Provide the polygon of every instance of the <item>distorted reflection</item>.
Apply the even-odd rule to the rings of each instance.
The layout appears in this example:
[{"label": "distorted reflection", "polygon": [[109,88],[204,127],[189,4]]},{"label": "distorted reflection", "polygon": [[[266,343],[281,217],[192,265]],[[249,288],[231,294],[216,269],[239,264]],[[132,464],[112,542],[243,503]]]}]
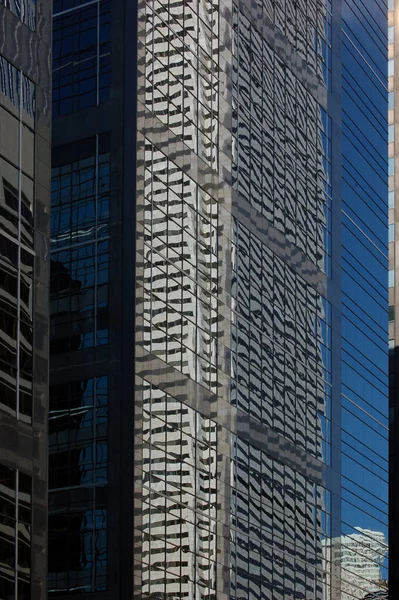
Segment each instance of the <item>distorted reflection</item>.
[{"label": "distorted reflection", "polygon": [[[355,526],[355,533],[331,539],[328,543],[323,543],[323,565],[332,564],[333,569],[339,567],[341,576],[341,588],[340,599],[345,600],[370,600],[374,598],[387,598],[387,585],[382,576],[382,567],[388,550],[385,535],[381,532],[363,529]],[[331,585],[331,577],[325,569],[326,584]]]},{"label": "distorted reflection", "polygon": [[[18,413],[19,419],[30,423],[32,416],[33,342],[33,299],[34,253],[33,218],[34,208],[34,181],[35,136],[32,129],[35,106],[35,85],[5,59],[0,56],[0,255],[0,403],[1,409],[14,415]],[[20,148],[18,140],[23,141]]]},{"label": "distorted reflection", "polygon": [[27,25],[30,29],[35,30],[36,26],[36,0],[2,0],[7,8],[9,8],[23,23]]},{"label": "distorted reflection", "polygon": [[215,588],[217,539],[216,534],[217,488],[217,427],[215,423],[154,387],[143,382],[143,450],[142,559],[143,563],[142,578],[142,599],[165,598],[176,600],[182,598],[196,598],[200,600],[216,600]]},{"label": "distorted reflection", "polygon": [[31,536],[32,514],[32,478],[24,473],[18,472],[0,464],[0,593],[2,598],[9,600],[16,598],[23,600],[30,598],[31,567]]},{"label": "distorted reflection", "polygon": [[94,592],[104,590],[106,586],[107,546],[107,496],[106,492],[108,459],[107,443],[108,419],[108,377],[99,377],[50,386],[49,464],[49,593],[58,593],[68,591]]}]

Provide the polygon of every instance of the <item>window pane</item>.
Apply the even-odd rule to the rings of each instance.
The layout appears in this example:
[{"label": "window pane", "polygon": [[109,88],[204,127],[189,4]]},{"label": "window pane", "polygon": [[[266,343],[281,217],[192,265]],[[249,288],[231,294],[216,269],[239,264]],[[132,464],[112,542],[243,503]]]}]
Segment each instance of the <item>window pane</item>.
[{"label": "window pane", "polygon": [[388,62],[388,76],[393,76],[394,74],[394,59],[390,59]]},{"label": "window pane", "polygon": [[395,204],[395,192],[393,191],[389,191],[388,194],[388,207],[390,208],[394,208]]},{"label": "window pane", "polygon": [[394,41],[394,26],[389,26],[388,29],[388,43],[393,43]]},{"label": "window pane", "polygon": [[388,107],[389,109],[393,109],[395,105],[395,96],[394,92],[389,92],[388,95]]},{"label": "window pane", "polygon": [[389,176],[395,175],[394,174],[394,169],[395,165],[394,163],[394,159],[392,156],[388,161],[388,172]]},{"label": "window pane", "polygon": [[394,239],[394,224],[390,224],[388,228],[388,242],[392,242]]},{"label": "window pane", "polygon": [[395,274],[394,269],[390,269],[388,272],[388,286],[390,287],[394,287],[395,283]]},{"label": "window pane", "polygon": [[394,140],[394,125],[389,125],[388,128],[388,142],[393,142]]},{"label": "window pane", "polygon": [[389,320],[390,321],[394,321],[395,319],[395,306],[389,306],[388,312]]}]

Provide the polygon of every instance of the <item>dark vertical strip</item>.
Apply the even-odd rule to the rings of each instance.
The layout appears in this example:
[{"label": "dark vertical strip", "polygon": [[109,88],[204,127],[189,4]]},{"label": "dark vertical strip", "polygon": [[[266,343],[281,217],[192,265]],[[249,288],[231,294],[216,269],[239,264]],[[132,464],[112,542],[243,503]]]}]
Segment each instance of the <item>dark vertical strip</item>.
[{"label": "dark vertical strip", "polygon": [[135,348],[135,266],[136,244],[136,151],[137,129],[137,31],[138,9],[137,0],[125,0],[124,43],[124,130],[123,179],[122,232],[122,287],[121,310],[121,377],[120,422],[121,444],[120,469],[120,584],[120,598],[133,598],[133,535],[134,521],[133,517],[134,505],[134,374]]},{"label": "dark vertical strip", "polygon": [[[331,118],[332,130],[332,219],[331,227],[332,235],[332,259],[331,278],[328,283],[328,298],[332,307],[331,321],[332,325],[332,336],[331,340],[332,348],[331,362],[332,384],[331,413],[331,438],[332,442],[331,455],[332,478],[331,487],[331,536],[333,545],[340,543],[341,535],[341,387],[342,375],[341,352],[342,343],[341,316],[342,293],[341,284],[342,262],[342,226],[341,219],[342,189],[341,185],[342,177],[342,112],[341,89],[341,34],[342,4],[341,0],[334,0],[332,7],[332,75],[331,91],[328,97],[328,112]],[[333,597],[340,595],[341,583],[341,575],[339,566],[332,565],[332,577]]]}]

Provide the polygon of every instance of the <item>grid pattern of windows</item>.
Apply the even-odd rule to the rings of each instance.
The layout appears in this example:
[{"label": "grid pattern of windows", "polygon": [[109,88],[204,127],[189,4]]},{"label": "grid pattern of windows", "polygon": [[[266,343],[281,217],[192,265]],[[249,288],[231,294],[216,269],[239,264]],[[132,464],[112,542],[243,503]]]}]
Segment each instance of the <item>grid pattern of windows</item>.
[{"label": "grid pattern of windows", "polygon": [[33,301],[34,245],[33,223],[34,215],[34,131],[35,89],[34,84],[5,59],[0,56],[0,250],[0,408],[30,423],[32,416],[33,356]]},{"label": "grid pattern of windows", "polygon": [[144,287],[144,344],[147,349],[192,378],[209,388],[214,388],[217,380],[217,351],[218,317],[217,309],[218,269],[217,249],[218,245],[218,206],[216,201],[178,168],[160,151],[150,144],[146,144],[145,208]]},{"label": "grid pattern of windows", "polygon": [[217,488],[219,484],[217,476],[217,424],[154,387],[143,381],[142,387],[143,401],[142,508],[143,534],[142,551],[143,569],[142,590],[143,598],[187,598],[201,600],[217,600],[216,590]]},{"label": "grid pattern of windows", "polygon": [[109,153],[105,151],[106,140],[100,137],[92,141],[94,155],[53,168],[52,183],[51,296],[51,351],[56,354],[101,345],[108,344],[108,289],[109,267]]},{"label": "grid pattern of windows", "polygon": [[146,8],[146,24],[147,42],[145,47],[146,55],[146,87],[145,102],[147,109],[168,126],[168,129],[178,136],[208,164],[214,168],[218,169],[218,149],[219,74],[218,31],[219,21],[218,2],[200,3],[200,10],[196,10],[197,0],[173,3],[159,2],[154,4],[154,9]]},{"label": "grid pattern of windows", "polygon": [[13,470],[0,463],[0,597],[5,600],[29,600],[30,594],[31,550],[32,494],[32,478],[20,471]]},{"label": "grid pattern of windows", "polygon": [[97,105],[109,99],[110,83],[110,0],[99,0],[85,4],[65,2],[55,2],[53,22],[53,51],[54,55],[53,66],[53,118]]},{"label": "grid pattern of windows", "polygon": [[232,128],[233,174],[233,187],[239,192],[280,231],[326,273],[330,273],[331,230],[331,118],[263,38],[258,31],[238,9],[233,6],[233,41],[232,74],[233,116]]},{"label": "grid pattern of windows", "polygon": [[49,594],[71,592],[75,593],[104,591],[106,587],[106,569],[107,511],[101,500],[96,499],[95,505],[91,502],[71,502],[66,506],[50,506],[49,523],[49,565],[48,588]]},{"label": "grid pattern of windows", "polygon": [[328,463],[330,454],[329,444],[330,440],[331,324],[331,305],[269,249],[265,246],[242,225],[235,221],[233,229],[232,258],[232,402],[266,426],[272,428],[298,447]]},{"label": "grid pattern of windows", "polygon": [[60,592],[69,590],[91,592],[103,590],[106,586],[106,531],[107,511],[106,495],[108,458],[107,445],[108,401],[108,376],[89,379],[51,386],[50,391],[49,448],[49,477],[50,499],[49,524],[49,592]]},{"label": "grid pattern of windows", "polygon": [[330,536],[330,493],[291,468],[244,441],[234,437],[232,441],[231,462],[232,479],[231,484],[232,528],[232,562],[231,599],[254,598],[282,599],[295,598],[322,600],[328,597],[325,582],[331,571],[331,563],[325,558]]},{"label": "grid pattern of windows", "polygon": [[[137,519],[142,589],[144,599],[169,598],[252,600],[325,599],[357,600],[380,587],[386,575],[387,494],[386,335],[383,331],[386,228],[384,199],[386,171],[381,134],[373,131],[384,110],[382,52],[371,51],[371,38],[356,3],[258,1],[220,4],[216,0],[160,1],[141,4],[139,31],[139,137],[137,213],[138,258],[136,262],[138,369],[136,431],[140,438],[136,458],[143,471],[137,474],[137,493],[142,495],[142,520]],[[343,56],[335,80],[331,75],[331,30]],[[203,521],[203,491],[209,499],[206,553],[198,524]],[[367,24],[382,32],[383,20],[367,15]],[[202,446],[203,424],[213,440]],[[370,111],[366,88],[375,105]],[[380,80],[368,71],[382,72]]]}]

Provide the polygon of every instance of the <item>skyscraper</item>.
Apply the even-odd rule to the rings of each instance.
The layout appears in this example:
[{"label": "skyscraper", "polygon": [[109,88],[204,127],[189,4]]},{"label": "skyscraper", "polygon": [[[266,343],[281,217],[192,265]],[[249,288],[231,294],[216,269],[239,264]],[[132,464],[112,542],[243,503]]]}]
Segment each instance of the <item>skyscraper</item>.
[{"label": "skyscraper", "polygon": [[[389,152],[389,190],[388,194],[389,222],[388,234],[389,256],[389,376],[390,432],[389,463],[390,467],[389,504],[389,521],[390,525],[389,538],[389,547],[391,560],[393,565],[397,563],[399,555],[399,533],[398,524],[399,508],[397,498],[399,490],[397,474],[399,465],[398,404],[398,387],[397,380],[399,371],[398,348],[398,329],[396,325],[397,306],[399,297],[397,293],[398,279],[396,272],[396,258],[397,236],[396,232],[398,217],[395,198],[396,192],[396,181],[395,170],[396,154],[395,133],[396,125],[395,121],[397,98],[397,80],[396,69],[398,45],[395,39],[395,29],[397,32],[398,3],[392,0],[388,1],[388,130]],[[395,569],[391,569],[389,585],[392,598],[399,594],[399,583],[398,574]]]},{"label": "skyscraper", "polygon": [[[192,0],[149,1],[99,0],[92,2],[54,1],[52,261],[51,320],[49,591],[54,596],[83,592],[103,598],[234,600],[271,599],[339,600],[350,586],[353,600],[363,598],[370,585],[383,591],[387,573],[387,466],[388,450],[386,173],[386,10],[381,2],[299,0],[295,2]],[[369,570],[360,575],[344,562],[347,541],[360,530],[366,541],[380,540]],[[365,562],[361,547],[350,547],[354,562]]]},{"label": "skyscraper", "polygon": [[48,415],[48,273],[50,186],[50,139],[51,117],[50,109],[51,3],[47,0],[17,2],[6,0],[0,3],[0,317],[0,599],[5,600],[37,600],[45,598],[47,571],[47,437]]}]

